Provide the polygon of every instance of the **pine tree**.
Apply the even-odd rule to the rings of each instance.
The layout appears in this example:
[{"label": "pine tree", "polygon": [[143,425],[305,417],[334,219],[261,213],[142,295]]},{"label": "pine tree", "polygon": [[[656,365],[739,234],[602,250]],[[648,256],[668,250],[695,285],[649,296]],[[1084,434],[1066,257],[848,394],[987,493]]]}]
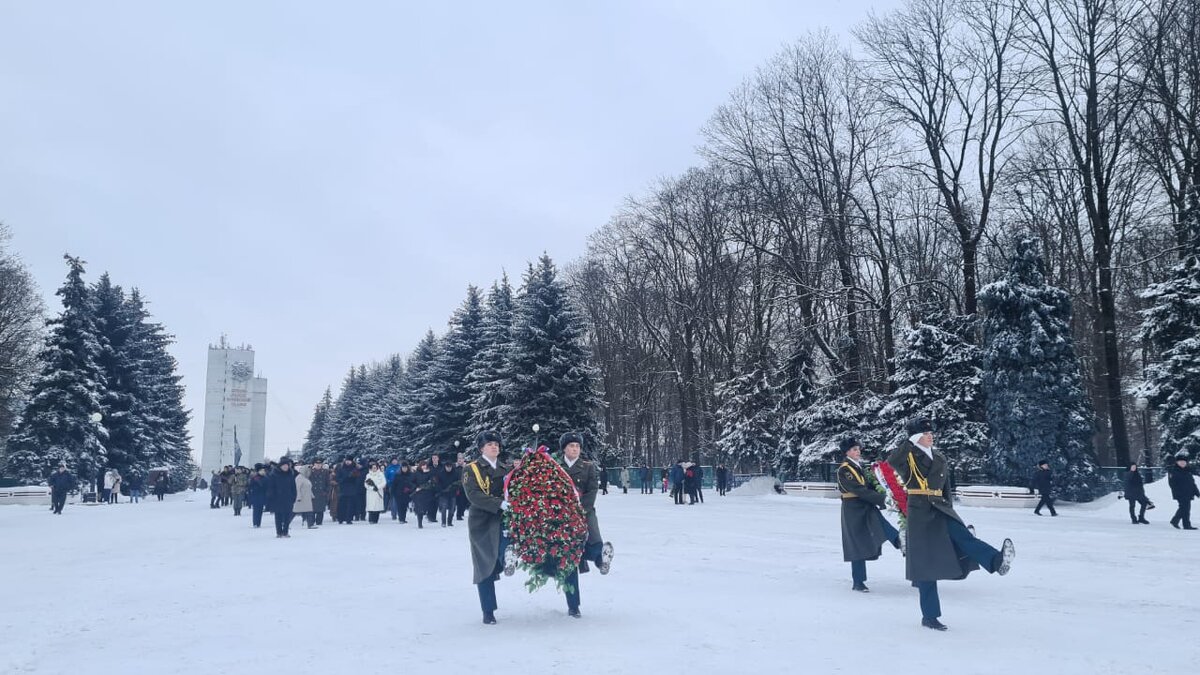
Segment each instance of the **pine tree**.
[{"label": "pine tree", "polygon": [[1157,353],[1159,360],[1148,368],[1145,381],[1137,393],[1158,411],[1161,428],[1161,460],[1169,464],[1176,455],[1200,456],[1200,234],[1193,234],[1184,258],[1174,266],[1167,281],[1150,286],[1141,296],[1152,304],[1143,314],[1142,337]]},{"label": "pine tree", "polygon": [[[560,435],[569,430],[584,434],[586,452],[592,457],[600,454],[596,415],[602,404],[594,385],[596,376],[585,341],[585,323],[573,305],[550,257],[543,255],[536,266],[531,265],[525,275],[521,292],[514,305],[510,347],[505,368],[508,377],[500,384],[507,411],[502,428],[508,447],[537,441],[554,448]],[[536,435],[531,429],[535,423],[541,428]]]},{"label": "pine tree", "polygon": [[138,322],[145,318],[131,313],[123,288],[112,283],[109,274],[105,272],[91,290],[91,295],[96,326],[101,347],[97,362],[104,374],[107,385],[101,397],[103,424],[106,431],[105,450],[106,464],[99,469],[114,468],[124,476],[148,475],[149,463],[143,453],[150,451],[147,435],[148,431],[143,425],[146,416],[142,414],[140,361],[136,357],[131,340]]},{"label": "pine tree", "polygon": [[721,405],[717,413],[717,422],[721,432],[717,442],[718,450],[736,463],[773,464],[778,453],[780,433],[778,390],[772,385],[769,374],[773,371],[771,355],[766,345],[760,343],[749,346],[741,367],[741,372],[720,385],[716,392]]},{"label": "pine tree", "polygon": [[979,294],[980,305],[985,311],[982,386],[987,402],[987,420],[990,431],[989,470],[993,478],[1007,485],[1026,485],[1039,460],[1049,460],[1058,492],[1068,500],[1087,501],[1095,497],[1097,470],[1091,446],[1092,425],[1071,331],[1071,302],[1068,293],[1045,282],[1042,259],[1033,240],[1019,241],[1010,269],[1003,278],[984,287]]},{"label": "pine tree", "polygon": [[398,452],[402,447],[406,458],[410,460],[428,456],[432,452],[442,452],[444,448],[426,446],[423,441],[431,434],[432,426],[429,403],[433,385],[431,371],[438,357],[441,347],[438,337],[430,329],[407,360],[404,374],[388,403],[391,412],[387,436],[395,441]]},{"label": "pine tree", "polygon": [[167,348],[174,343],[174,337],[166,332],[162,325],[151,321],[140,292],[134,287],[128,297],[124,311],[134,319],[125,350],[130,361],[137,364],[134,395],[137,402],[134,411],[144,447],[138,454],[148,469],[167,469],[169,473],[169,489],[175,491],[184,489],[188,480],[198,472],[191,455],[188,427],[190,413],[183,403],[185,393],[177,361]]},{"label": "pine tree", "polygon": [[785,454],[777,463],[785,467],[791,464],[795,470],[837,460],[840,440],[851,435],[855,436],[868,452],[876,449],[885,450],[890,438],[889,430],[882,426],[879,415],[887,401],[865,389],[847,393],[836,381],[829,381],[813,389],[810,405],[790,415],[784,422],[783,435],[789,439]]},{"label": "pine tree", "polygon": [[945,454],[954,468],[976,472],[984,467],[987,444],[986,412],[981,394],[981,352],[975,341],[975,319],[970,316],[956,316],[935,309],[922,316],[920,322],[905,335],[903,344],[897,353],[895,373],[892,378],[895,388],[887,404],[881,409],[879,422],[884,432],[884,450],[888,449],[904,438],[903,428],[908,420],[918,417],[928,418],[934,425],[936,447]]},{"label": "pine tree", "polygon": [[310,463],[315,460],[325,460],[329,454],[325,445],[325,428],[333,403],[331,388],[327,387],[322,398],[315,407],[311,423],[301,451],[301,459],[306,463]]},{"label": "pine tree", "polygon": [[83,485],[95,480],[97,468],[105,464],[105,428],[93,421],[93,416],[100,414],[106,384],[98,360],[103,350],[97,332],[89,290],[83,280],[84,261],[65,255],[69,269],[68,278],[56,294],[62,299],[63,311],[58,318],[48,321],[49,333],[40,354],[41,370],[31,389],[30,399],[9,439],[5,471],[8,475],[30,481],[41,481],[62,461]]},{"label": "pine tree", "polygon": [[471,398],[467,380],[481,349],[483,339],[481,328],[483,313],[479,291],[475,286],[469,286],[467,297],[451,318],[448,331],[442,340],[441,349],[430,369],[430,393],[428,403],[431,429],[420,441],[421,446],[441,451],[454,449],[455,440],[460,443],[459,447],[464,451],[470,446],[469,426],[471,413]]},{"label": "pine tree", "polygon": [[357,366],[350,369],[343,383],[342,388],[327,417],[323,433],[326,454],[323,459],[332,463],[343,457],[358,458],[367,456],[368,452],[363,432],[363,420],[361,401],[367,385],[365,366]]},{"label": "pine tree", "polygon": [[507,360],[511,339],[511,329],[513,317],[513,293],[506,274],[490,291],[481,322],[481,344],[467,378],[467,387],[471,397],[470,434],[476,434],[484,430],[495,429],[503,432],[507,431],[503,423],[507,416],[507,411],[502,384],[508,379]]},{"label": "pine tree", "polygon": [[780,434],[777,452],[771,463],[774,475],[790,478],[795,476],[798,470],[797,461],[805,444],[806,429],[802,425],[802,414],[815,402],[816,384],[816,375],[811,343],[801,332],[796,332],[787,340],[786,353],[772,379],[776,383],[777,417],[780,423]]}]

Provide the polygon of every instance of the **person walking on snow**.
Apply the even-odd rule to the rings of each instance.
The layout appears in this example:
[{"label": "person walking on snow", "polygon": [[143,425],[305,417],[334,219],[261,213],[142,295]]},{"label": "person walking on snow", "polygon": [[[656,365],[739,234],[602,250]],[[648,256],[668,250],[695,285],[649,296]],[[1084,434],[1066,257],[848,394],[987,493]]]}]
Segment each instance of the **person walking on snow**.
[{"label": "person walking on snow", "polygon": [[561,456],[559,462],[574,483],[588,523],[588,535],[579,567],[567,579],[567,584],[575,590],[565,592],[568,608],[568,615],[574,618],[580,618],[580,599],[579,574],[589,572],[588,561],[594,562],[601,574],[608,574],[613,556],[613,547],[611,543],[603,541],[599,528],[596,512],[596,499],[603,469],[598,468],[594,463],[581,459],[583,439],[579,433],[569,432],[560,437]]},{"label": "person walking on snow", "polygon": [[48,480],[49,487],[51,488],[51,505],[53,513],[61,515],[69,492],[74,486],[75,482],[74,477],[67,470],[65,463],[60,463],[56,471],[52,473]]},{"label": "person walking on snow", "polygon": [[887,458],[907,492],[906,578],[918,588],[922,615],[922,626],[941,631],[948,630],[940,621],[941,610],[937,586],[938,580],[960,580],[981,566],[990,573],[1007,575],[1015,556],[1015,547],[1010,539],[1005,538],[1000,551],[974,536],[953,508],[948,483],[947,461],[944,455],[934,449],[932,422],[927,419],[915,419],[908,423],[906,430],[909,435]]},{"label": "person walking on snow", "polygon": [[1054,502],[1052,482],[1052,475],[1048,461],[1043,459],[1038,462],[1038,468],[1034,475],[1030,491],[1031,495],[1035,489],[1041,497],[1034,510],[1034,514],[1040,516],[1042,507],[1046,507],[1050,512],[1051,516],[1057,516],[1054,506]]},{"label": "person walking on snow", "polygon": [[277,469],[267,478],[267,505],[272,510],[275,519],[277,538],[290,538],[289,527],[293,514],[293,510],[297,497],[296,473],[292,468],[291,460],[286,456],[279,461]]},{"label": "person walking on snow", "polygon": [[860,443],[855,438],[845,438],[839,445],[845,460],[840,466],[837,473],[837,484],[841,498],[841,533],[844,562],[851,562],[852,590],[862,592],[870,592],[865,583],[867,576],[865,563],[880,558],[883,542],[890,542],[897,549],[901,548],[899,531],[888,522],[881,512],[886,502],[884,495],[876,490],[868,481],[869,471],[863,464]]},{"label": "person walking on snow", "polygon": [[1191,503],[1200,493],[1195,483],[1193,475],[1188,466],[1188,459],[1185,454],[1176,455],[1175,466],[1168,468],[1169,486],[1172,492],[1172,497],[1176,500],[1178,507],[1176,512],[1170,521],[1173,527],[1180,530],[1180,522],[1185,530],[1195,530],[1191,523],[1190,517]]},{"label": "person walking on snow", "polygon": [[370,462],[369,470],[363,484],[366,495],[366,509],[369,523],[378,524],[380,515],[386,508],[384,493],[386,486],[386,478],[378,463]]},{"label": "person walking on snow", "polygon": [[[1138,469],[1138,464],[1132,463],[1124,478],[1124,496],[1129,505],[1129,512],[1132,524],[1150,524],[1145,518],[1146,509],[1153,507],[1146,496],[1143,479]],[[1135,507],[1140,506],[1140,511],[1135,517]]]},{"label": "person walking on snow", "polygon": [[[468,465],[462,476],[462,485],[470,502],[467,522],[473,569],[473,582],[477,587],[484,625],[496,625],[495,612],[498,608],[495,590],[495,584],[504,568],[506,541],[503,534],[503,512],[510,508],[504,497],[504,478],[510,469],[499,461],[501,437],[497,431],[483,431],[477,436],[476,445],[481,457]],[[418,510],[418,520],[422,516]]]},{"label": "person walking on snow", "polygon": [[308,529],[316,528],[313,515],[313,494],[311,480],[307,477],[308,469],[306,467],[297,470],[295,479],[296,489],[296,497],[293,509],[294,514],[299,516]]},{"label": "person walking on snow", "polygon": [[255,472],[248,482],[247,491],[247,500],[252,509],[252,527],[257,528],[261,527],[262,516],[267,500],[267,470],[264,464],[259,463],[254,466]]}]

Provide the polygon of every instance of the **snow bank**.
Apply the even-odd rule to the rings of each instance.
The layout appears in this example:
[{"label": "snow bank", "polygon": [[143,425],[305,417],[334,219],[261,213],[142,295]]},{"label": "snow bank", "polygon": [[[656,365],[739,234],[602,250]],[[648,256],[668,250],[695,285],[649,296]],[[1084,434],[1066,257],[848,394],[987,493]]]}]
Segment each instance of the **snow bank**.
[{"label": "snow bank", "polygon": [[740,486],[730,491],[728,495],[740,497],[776,494],[775,486],[779,483],[776,478],[769,476],[759,476],[751,479]]}]

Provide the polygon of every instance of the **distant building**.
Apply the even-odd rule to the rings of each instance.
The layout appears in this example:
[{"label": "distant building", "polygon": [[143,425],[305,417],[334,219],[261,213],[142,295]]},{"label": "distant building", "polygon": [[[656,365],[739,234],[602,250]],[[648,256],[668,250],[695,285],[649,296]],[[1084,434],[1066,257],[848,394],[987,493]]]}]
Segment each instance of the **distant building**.
[{"label": "distant building", "polygon": [[[223,335],[220,343],[209,347],[206,387],[202,455],[200,468],[202,477],[207,478],[214,471],[228,465],[250,466],[263,460],[265,452],[265,427],[267,379],[255,377],[253,348],[247,345],[232,348]],[[240,462],[236,455],[240,451]]]}]

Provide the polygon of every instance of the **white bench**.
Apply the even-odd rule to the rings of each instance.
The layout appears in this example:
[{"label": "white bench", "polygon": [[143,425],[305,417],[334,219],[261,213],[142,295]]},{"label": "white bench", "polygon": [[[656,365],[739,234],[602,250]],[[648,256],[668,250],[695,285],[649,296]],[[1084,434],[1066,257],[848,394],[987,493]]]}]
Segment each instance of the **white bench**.
[{"label": "white bench", "polygon": [[49,487],[39,486],[19,486],[15,487],[0,488],[0,504],[50,505],[51,491]]},{"label": "white bench", "polygon": [[787,494],[805,497],[814,497],[821,498],[840,499],[840,493],[835,483],[813,482],[786,482],[783,486]]},{"label": "white bench", "polygon": [[[1027,489],[1003,486],[964,486],[956,490],[954,494],[955,502],[964,506],[973,506],[1015,508],[1034,508],[1039,500],[1039,496],[1029,494]],[[839,499],[840,495],[836,483],[814,482],[788,482],[783,484],[786,494],[794,496]]]}]

